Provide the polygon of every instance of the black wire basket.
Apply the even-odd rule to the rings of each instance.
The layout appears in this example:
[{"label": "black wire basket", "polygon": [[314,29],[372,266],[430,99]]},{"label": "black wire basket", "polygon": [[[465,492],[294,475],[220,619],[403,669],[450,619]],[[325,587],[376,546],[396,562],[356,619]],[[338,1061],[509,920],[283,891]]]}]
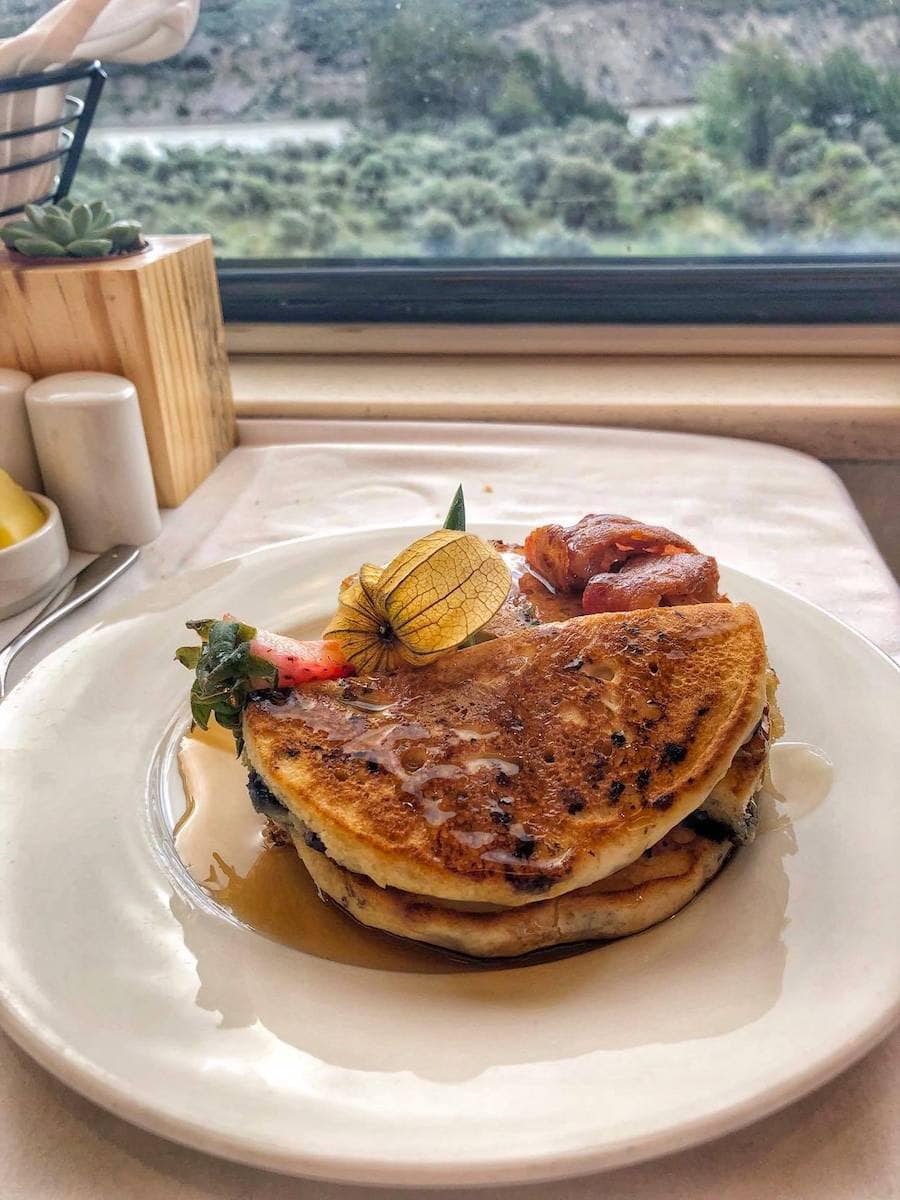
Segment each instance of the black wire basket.
[{"label": "black wire basket", "polygon": [[13,152],[2,157],[12,159],[0,166],[0,178],[55,162],[59,162],[60,170],[53,178],[50,190],[10,207],[0,209],[0,219],[22,211],[26,202],[38,204],[61,199],[68,194],[76,172],[84,144],[107,76],[98,61],[90,64],[46,72],[0,78],[0,97],[16,93],[34,92],[46,88],[55,88],[84,81],[87,85],[83,98],[68,93],[64,94],[61,115],[53,120],[0,132],[0,150],[17,139],[59,131],[58,138],[49,148],[31,157],[17,158]]}]

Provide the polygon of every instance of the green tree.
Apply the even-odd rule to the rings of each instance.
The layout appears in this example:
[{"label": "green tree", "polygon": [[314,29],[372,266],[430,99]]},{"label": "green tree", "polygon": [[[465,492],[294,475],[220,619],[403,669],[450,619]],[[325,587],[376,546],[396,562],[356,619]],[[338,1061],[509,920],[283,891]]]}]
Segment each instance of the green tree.
[{"label": "green tree", "polygon": [[301,255],[308,245],[310,237],[310,224],[304,215],[291,211],[285,211],[279,215],[274,232],[274,238],[280,251]]},{"label": "green tree", "polygon": [[830,145],[818,170],[803,178],[807,200],[814,202],[829,202],[832,215],[840,219],[843,210],[849,207],[854,191],[858,191],[868,174],[869,163],[864,151],[853,143],[845,142]]},{"label": "green tree", "polygon": [[531,83],[515,66],[507,71],[499,94],[491,107],[491,115],[499,133],[511,133],[539,123],[544,115],[544,109]]},{"label": "green tree", "polygon": [[866,121],[861,125],[857,135],[857,141],[872,161],[877,161],[880,155],[892,148],[892,142],[882,124],[877,121]]},{"label": "green tree", "polygon": [[497,175],[498,165],[495,154],[490,150],[467,151],[453,156],[443,166],[448,175],[459,176],[463,175],[486,179],[495,179]]},{"label": "green tree", "polygon": [[568,157],[559,160],[552,169],[542,190],[541,196],[544,212],[558,218],[566,228],[597,233],[621,228],[623,224],[621,184],[618,172],[604,164],[597,164],[586,158]]},{"label": "green tree", "polygon": [[718,193],[722,183],[721,166],[706,154],[685,147],[669,166],[655,173],[643,177],[640,198],[640,207],[645,216],[654,216],[697,205],[702,205],[714,199]]},{"label": "green tree", "polygon": [[452,216],[439,210],[427,210],[418,221],[417,230],[423,242],[423,249],[426,254],[446,255],[452,253],[456,246],[461,231]]},{"label": "green tree", "polygon": [[383,30],[373,44],[369,74],[369,101],[376,113],[392,128],[428,120],[453,121],[466,114],[487,112],[499,90],[507,61],[501,51],[472,30],[464,8],[450,0],[431,0],[427,6],[400,12]]},{"label": "green tree", "polygon": [[133,144],[126,147],[122,152],[119,159],[121,167],[126,171],[140,175],[148,175],[154,169],[154,161],[152,156],[141,144]]},{"label": "green tree", "polygon": [[805,114],[805,79],[802,71],[778,42],[746,42],[737,46],[726,62],[710,71],[701,88],[704,111],[703,121],[706,136],[711,146],[741,159],[749,166],[758,168],[766,166],[776,138]]},{"label": "green tree", "polygon": [[377,217],[379,227],[393,231],[405,230],[416,215],[422,211],[423,203],[421,189],[404,185],[391,189],[381,196],[372,211]]},{"label": "green tree", "polygon": [[502,217],[509,200],[495,183],[472,177],[462,177],[446,181],[436,182],[430,191],[429,198],[434,207],[450,213],[461,226],[468,227],[489,219]]},{"label": "green tree", "polygon": [[480,117],[470,117],[457,123],[452,129],[453,138],[467,150],[482,150],[491,148],[496,143],[496,135],[494,130],[487,120]]},{"label": "green tree", "polygon": [[623,126],[627,124],[627,117],[623,111],[606,101],[591,98],[582,82],[570,80],[565,74],[558,60],[552,54],[545,60],[534,51],[524,50],[514,56],[514,65],[523,78],[529,82],[546,116],[553,124],[561,126],[580,116],[612,122]]},{"label": "green tree", "polygon": [[368,42],[373,28],[389,19],[396,11],[394,0],[301,0],[287,5],[287,36],[296,48],[312,55],[316,62],[323,65],[333,65],[349,52],[355,57]]},{"label": "green tree", "polygon": [[873,222],[892,221],[894,226],[890,231],[896,236],[900,231],[900,182],[885,180],[869,196],[870,209]]},{"label": "green tree", "polygon": [[639,170],[642,162],[642,148],[641,141],[629,134],[627,128],[607,120],[597,120],[579,116],[567,126],[562,146],[565,153],[571,155],[581,155],[608,162],[622,170],[631,171]]},{"label": "green tree", "polygon": [[787,178],[817,168],[821,163],[828,146],[828,141],[822,130],[795,123],[775,140],[771,156],[771,165],[776,174]]},{"label": "green tree", "polygon": [[314,207],[309,210],[309,243],[311,250],[317,253],[324,253],[330,250],[339,234],[340,229],[339,224],[335,217],[326,209]]},{"label": "green tree", "polygon": [[773,181],[771,177],[760,174],[741,178],[723,191],[718,200],[718,207],[736,217],[747,230],[780,236],[800,230],[809,225],[811,216],[808,206],[780,181]]},{"label": "green tree", "polygon": [[359,163],[353,181],[353,187],[357,194],[370,201],[383,192],[390,182],[392,174],[391,165],[383,153],[376,152],[371,154]]},{"label": "green tree", "polygon": [[881,101],[880,120],[888,136],[895,142],[900,142],[900,70],[893,70],[885,73],[881,87]]},{"label": "green tree", "polygon": [[882,85],[878,74],[851,46],[841,46],[827,55],[820,65],[810,68],[807,80],[809,103],[809,119],[812,124],[832,132],[842,129],[855,133],[864,122],[879,115],[882,103]]},{"label": "green tree", "polygon": [[509,163],[506,175],[508,182],[517,196],[528,205],[533,204],[545,183],[554,162],[553,156],[545,150],[524,150],[515,155]]}]

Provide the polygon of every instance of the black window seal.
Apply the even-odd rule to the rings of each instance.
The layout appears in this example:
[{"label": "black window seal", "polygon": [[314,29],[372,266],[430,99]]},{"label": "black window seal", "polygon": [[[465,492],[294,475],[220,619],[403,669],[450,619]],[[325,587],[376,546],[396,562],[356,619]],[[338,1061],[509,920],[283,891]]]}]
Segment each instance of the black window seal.
[{"label": "black window seal", "polygon": [[900,322],[900,255],[633,259],[400,260],[266,259],[220,261],[219,276],[226,321],[247,323],[404,323],[519,324],[523,323],[740,324],[827,324]]}]

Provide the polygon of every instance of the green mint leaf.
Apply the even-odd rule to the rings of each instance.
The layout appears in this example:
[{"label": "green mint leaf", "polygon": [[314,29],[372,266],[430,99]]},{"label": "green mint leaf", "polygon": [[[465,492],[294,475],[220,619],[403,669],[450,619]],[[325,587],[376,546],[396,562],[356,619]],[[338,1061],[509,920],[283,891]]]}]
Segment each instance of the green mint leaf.
[{"label": "green mint leaf", "polygon": [[194,724],[205,730],[207,729],[209,720],[212,710],[210,706],[197,699],[192,696],[191,701],[191,711]]},{"label": "green mint leaf", "polygon": [[214,619],[203,619],[186,622],[186,627],[191,630],[196,631],[203,641],[207,641],[209,636],[209,632],[213,625],[216,623]]},{"label": "green mint leaf", "polygon": [[466,531],[466,516],[465,503],[462,485],[460,483],[454,495],[443,526],[445,530]]},{"label": "green mint leaf", "polygon": [[175,659],[188,669],[196,670],[201,654],[201,646],[183,646],[175,650]]},{"label": "green mint leaf", "polygon": [[188,622],[187,626],[202,639],[201,645],[179,647],[175,653],[176,660],[196,673],[191,690],[191,709],[194,724],[205,730],[212,716],[221,727],[232,731],[239,754],[243,743],[241,728],[243,708],[252,689],[259,686],[277,686],[277,669],[270,663],[251,654],[251,643],[257,632],[255,627],[236,621],[201,619]]}]

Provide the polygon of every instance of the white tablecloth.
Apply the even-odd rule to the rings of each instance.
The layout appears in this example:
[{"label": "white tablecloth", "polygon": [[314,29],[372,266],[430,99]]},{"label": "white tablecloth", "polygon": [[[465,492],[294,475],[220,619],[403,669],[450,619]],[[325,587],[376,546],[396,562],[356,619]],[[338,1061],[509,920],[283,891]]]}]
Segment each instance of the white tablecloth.
[{"label": "white tablecloth", "polygon": [[[671,526],[726,563],[792,589],[851,623],[892,655],[900,656],[900,594],[836,475],[813,458],[765,444],[691,436],[589,428],[433,424],[254,421],[242,425],[242,445],[180,509],[165,514],[163,534],[121,581],[22,656],[17,668],[25,670],[53,647],[94,622],[99,611],[155,580],[278,540],[324,531],[441,520],[457,482],[464,482],[470,521],[575,519],[586,511],[619,511]],[[890,1200],[900,1193],[900,1033],[896,1034],[840,1079],[780,1114],[705,1147],[610,1174],[558,1184],[477,1191],[484,1200],[587,1200],[602,1195],[605,1200],[759,1200]],[[362,1200],[385,1192],[292,1180],[217,1161],[134,1129],[65,1089],[0,1035],[0,1199],[7,1200],[322,1200]],[[0,624],[0,646],[24,623],[24,617]]]}]

